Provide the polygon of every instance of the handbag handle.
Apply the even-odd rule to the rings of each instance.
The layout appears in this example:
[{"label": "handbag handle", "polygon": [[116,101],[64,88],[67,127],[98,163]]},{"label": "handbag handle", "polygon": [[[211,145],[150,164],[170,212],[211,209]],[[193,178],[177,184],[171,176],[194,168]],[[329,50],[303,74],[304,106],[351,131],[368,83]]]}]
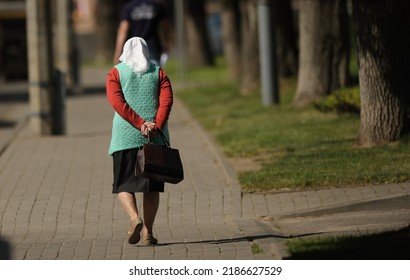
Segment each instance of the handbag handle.
[{"label": "handbag handle", "polygon": [[[157,127],[156,133],[157,132],[159,132],[159,134],[163,143],[169,148],[170,148],[170,144],[168,140],[166,138],[161,129]],[[148,140],[150,143],[154,143],[151,140],[150,133],[152,132],[148,132]]]}]

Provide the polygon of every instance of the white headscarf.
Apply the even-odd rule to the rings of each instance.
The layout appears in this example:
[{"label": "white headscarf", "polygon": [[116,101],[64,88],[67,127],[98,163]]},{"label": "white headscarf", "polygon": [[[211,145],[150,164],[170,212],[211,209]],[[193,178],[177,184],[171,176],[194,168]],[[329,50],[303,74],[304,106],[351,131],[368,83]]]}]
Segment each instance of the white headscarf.
[{"label": "white headscarf", "polygon": [[148,46],[143,38],[137,37],[133,37],[128,39],[124,45],[122,53],[119,60],[123,62],[131,68],[137,75],[141,75],[145,73],[148,69],[150,65],[149,54]]}]

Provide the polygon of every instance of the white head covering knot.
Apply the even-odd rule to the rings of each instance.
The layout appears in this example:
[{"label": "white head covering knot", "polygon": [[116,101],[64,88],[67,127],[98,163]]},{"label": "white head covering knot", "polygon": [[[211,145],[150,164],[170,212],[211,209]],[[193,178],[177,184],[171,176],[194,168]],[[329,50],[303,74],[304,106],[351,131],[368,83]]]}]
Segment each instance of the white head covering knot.
[{"label": "white head covering knot", "polygon": [[148,46],[144,39],[137,37],[133,37],[128,39],[124,45],[122,53],[119,60],[123,62],[131,68],[136,74],[141,75],[145,73],[148,69],[150,65],[149,54]]}]

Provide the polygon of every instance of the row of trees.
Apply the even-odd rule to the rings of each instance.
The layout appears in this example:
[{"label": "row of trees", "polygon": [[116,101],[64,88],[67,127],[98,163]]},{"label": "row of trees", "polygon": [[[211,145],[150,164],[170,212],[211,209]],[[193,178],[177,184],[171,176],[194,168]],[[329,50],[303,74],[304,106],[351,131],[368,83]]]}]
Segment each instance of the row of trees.
[{"label": "row of trees", "polygon": [[[276,58],[279,75],[283,77],[290,76],[297,76],[297,87],[293,102],[295,106],[304,106],[331,93],[335,89],[350,85],[352,81],[349,71],[350,49],[355,46],[358,59],[361,100],[361,124],[358,138],[361,145],[374,145],[393,142],[410,133],[410,95],[408,79],[409,74],[410,42],[410,2],[389,0],[271,0],[272,28],[276,35]],[[257,4],[261,0],[221,0],[209,1],[201,0],[185,1],[185,17],[187,60],[190,65],[213,65],[214,61],[206,31],[206,4],[219,4],[222,18],[223,49],[232,78],[237,80],[242,94],[253,92],[260,87]],[[100,34],[105,34],[106,42],[114,43],[115,31],[107,32],[104,28],[112,28],[118,17],[119,6],[123,1],[100,0]],[[171,12],[173,8],[175,0],[164,1]],[[102,44],[104,50],[108,50],[110,59],[112,46]]]}]

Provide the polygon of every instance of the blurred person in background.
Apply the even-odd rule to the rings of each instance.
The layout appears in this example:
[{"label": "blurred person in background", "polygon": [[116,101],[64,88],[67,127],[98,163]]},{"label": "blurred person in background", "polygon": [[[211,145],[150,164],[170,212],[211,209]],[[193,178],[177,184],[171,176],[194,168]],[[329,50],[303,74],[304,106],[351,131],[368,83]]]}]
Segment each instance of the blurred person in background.
[{"label": "blurred person in background", "polygon": [[150,52],[150,58],[152,63],[162,66],[166,63],[169,51],[170,35],[171,30],[169,21],[168,20],[165,6],[161,1],[155,0],[130,0],[125,3],[121,9],[120,22],[117,34],[114,56],[113,60],[114,64],[117,64],[124,44],[127,39],[134,37],[141,37],[146,41]]}]

